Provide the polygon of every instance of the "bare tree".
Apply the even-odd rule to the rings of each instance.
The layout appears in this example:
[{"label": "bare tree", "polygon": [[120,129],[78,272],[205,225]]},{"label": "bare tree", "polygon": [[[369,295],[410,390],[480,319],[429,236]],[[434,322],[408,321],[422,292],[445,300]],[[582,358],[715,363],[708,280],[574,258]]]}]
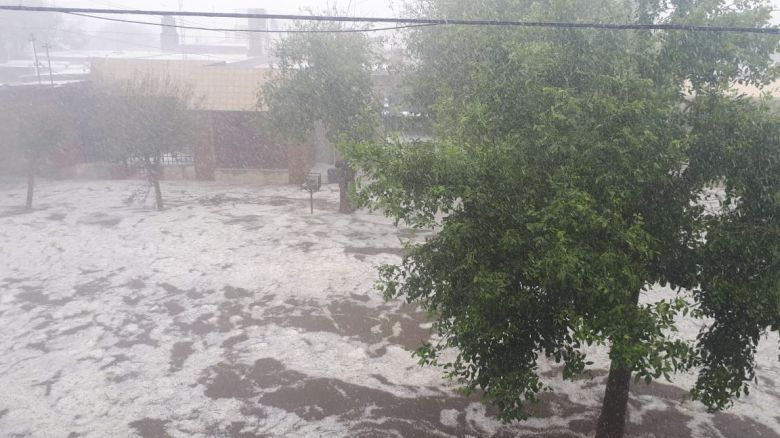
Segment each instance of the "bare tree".
[{"label": "bare tree", "polygon": [[102,111],[96,111],[94,115],[99,121],[102,142],[108,145],[107,150],[113,159],[138,167],[142,171],[154,189],[157,210],[162,210],[164,206],[160,182],[164,175],[164,160],[167,154],[175,154],[187,149],[192,138],[194,119],[193,111],[197,106],[197,101],[187,85],[174,82],[169,76],[162,77],[146,74],[127,81],[112,90],[99,90]]},{"label": "bare tree", "polygon": [[4,93],[2,97],[3,116],[1,122],[3,139],[1,148],[4,159],[11,163],[9,166],[18,168],[19,173],[24,172],[27,180],[26,208],[31,209],[33,204],[35,180],[42,164],[52,157],[61,143],[63,131],[69,122],[67,107],[59,90],[48,89],[25,89],[15,93],[11,92]]}]

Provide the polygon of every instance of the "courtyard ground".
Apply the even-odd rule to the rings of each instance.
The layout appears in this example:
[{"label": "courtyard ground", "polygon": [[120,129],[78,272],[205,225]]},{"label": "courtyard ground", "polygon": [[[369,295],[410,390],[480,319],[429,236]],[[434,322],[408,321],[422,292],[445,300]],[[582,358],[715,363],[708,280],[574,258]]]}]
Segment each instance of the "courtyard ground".
[{"label": "courtyard ground", "polygon": [[[476,397],[461,397],[436,369],[419,367],[408,351],[430,336],[425,315],[409,305],[386,301],[373,289],[377,265],[399,261],[402,240],[425,238],[412,230],[395,228],[389,219],[363,212],[347,215],[336,214],[338,197],[335,186],[316,194],[315,214],[308,214],[308,194],[294,187],[269,188],[164,182],[165,211],[155,212],[143,181],[43,182],[37,187],[35,210],[23,211],[24,185],[17,181],[0,181],[0,436],[67,437],[299,437],[429,437],[591,436],[602,396],[607,364],[603,350],[591,351],[595,366],[589,376],[572,382],[561,381],[557,365],[543,362],[539,368],[555,392],[543,393],[528,422],[502,426]],[[627,435],[649,437],[780,437],[780,367],[776,335],[761,341],[757,363],[757,386],[729,411],[713,415],[685,397],[694,375],[676,376],[672,382],[633,386]],[[685,320],[679,325],[684,336],[694,336],[699,325]],[[670,295],[668,290],[645,293],[644,300]]]}]

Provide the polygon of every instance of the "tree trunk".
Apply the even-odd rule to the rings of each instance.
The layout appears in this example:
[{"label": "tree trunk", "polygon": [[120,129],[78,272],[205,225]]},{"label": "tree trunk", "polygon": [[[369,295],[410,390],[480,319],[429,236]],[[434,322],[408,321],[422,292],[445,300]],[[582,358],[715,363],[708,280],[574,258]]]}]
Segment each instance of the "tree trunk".
[{"label": "tree trunk", "polygon": [[152,178],[152,183],[154,187],[155,192],[156,206],[157,210],[161,211],[164,207],[159,178],[159,175],[154,171]]},{"label": "tree trunk", "polygon": [[631,372],[623,366],[613,362],[611,365],[608,377],[600,416],[598,422],[596,434],[596,438],[622,438],[624,434]]},{"label": "tree trunk", "polygon": [[35,180],[34,176],[35,172],[35,161],[31,159],[28,166],[27,175],[27,184],[26,209],[32,209],[33,204],[34,184]]},{"label": "tree trunk", "polygon": [[350,184],[354,182],[355,177],[355,173],[348,164],[344,163],[343,165],[341,178],[339,183],[340,189],[339,213],[351,213],[355,210],[350,201],[348,194]]},{"label": "tree trunk", "polygon": [[156,207],[158,211],[162,211],[164,207],[160,184],[161,166],[158,160],[150,159],[148,157],[145,161],[148,178],[154,189],[155,193]]},{"label": "tree trunk", "polygon": [[[630,368],[626,368],[626,365],[614,360],[613,360],[610,367],[601,411],[597,426],[596,438],[622,438],[624,434],[629,395],[631,372]],[[635,308],[638,304],[640,291],[637,289],[632,294],[627,304],[626,318],[632,318],[629,310]]]}]

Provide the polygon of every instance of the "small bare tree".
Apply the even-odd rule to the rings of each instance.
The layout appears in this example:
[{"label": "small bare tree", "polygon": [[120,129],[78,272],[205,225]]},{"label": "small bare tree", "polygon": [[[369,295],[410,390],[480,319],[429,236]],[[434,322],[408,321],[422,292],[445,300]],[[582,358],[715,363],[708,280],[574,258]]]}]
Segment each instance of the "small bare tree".
[{"label": "small bare tree", "polygon": [[169,76],[159,77],[149,73],[124,82],[115,89],[98,91],[110,95],[110,105],[106,105],[102,114],[96,115],[101,121],[101,125],[111,129],[103,129],[103,141],[110,145],[108,149],[115,159],[137,166],[141,169],[154,190],[157,210],[162,210],[164,206],[160,182],[163,175],[163,162],[166,154],[174,154],[187,149],[194,130],[194,110],[197,106],[197,102],[188,86],[174,81]]},{"label": "small bare tree", "polygon": [[7,94],[1,103],[4,111],[2,135],[3,139],[2,153],[5,158],[23,168],[27,181],[26,208],[30,210],[33,206],[34,189],[36,176],[40,170],[41,165],[53,155],[60,145],[62,138],[62,132],[70,122],[68,121],[66,105],[61,94],[56,89],[43,89],[27,90],[23,93],[11,96]]}]

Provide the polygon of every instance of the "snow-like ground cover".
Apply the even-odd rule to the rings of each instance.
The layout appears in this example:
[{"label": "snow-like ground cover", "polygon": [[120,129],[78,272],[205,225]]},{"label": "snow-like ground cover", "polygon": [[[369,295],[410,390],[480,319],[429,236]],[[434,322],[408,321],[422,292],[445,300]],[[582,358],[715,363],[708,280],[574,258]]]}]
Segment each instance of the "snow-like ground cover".
[{"label": "snow-like ground cover", "polygon": [[[360,212],[349,216],[336,213],[338,194],[333,186],[316,195],[315,215],[308,214],[308,194],[294,187],[272,188],[164,182],[167,209],[159,213],[143,202],[144,184],[138,181],[43,182],[38,187],[35,210],[22,211],[24,184],[12,181],[0,185],[0,436],[71,437],[125,437],[382,436],[423,437],[589,436],[598,413],[607,367],[604,350],[594,349],[591,377],[563,383],[555,364],[543,363],[540,368],[555,392],[543,394],[529,422],[503,426],[478,399],[459,396],[436,368],[419,368],[408,351],[430,335],[424,314],[409,306],[383,300],[373,288],[378,264],[399,261],[401,240],[421,237],[410,230],[397,229],[384,217]],[[757,359],[758,385],[729,412],[711,415],[685,395],[695,376],[679,375],[671,383],[637,384],[631,389],[629,435],[651,437],[780,437],[780,368],[777,337],[770,337],[761,343]],[[694,336],[699,327],[696,322],[683,321],[679,326],[684,336]],[[671,291],[655,290],[643,297],[647,302],[670,295]]]}]

